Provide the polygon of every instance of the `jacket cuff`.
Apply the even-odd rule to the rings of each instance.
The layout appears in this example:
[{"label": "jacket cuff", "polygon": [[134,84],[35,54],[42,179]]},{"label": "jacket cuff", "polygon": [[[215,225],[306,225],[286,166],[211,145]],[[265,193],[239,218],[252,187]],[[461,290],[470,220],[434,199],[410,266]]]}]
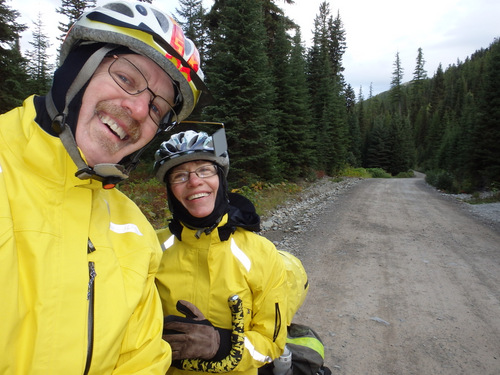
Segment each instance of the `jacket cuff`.
[{"label": "jacket cuff", "polygon": [[231,346],[231,338],[232,330],[219,328],[218,327],[214,327],[218,332],[220,336],[220,344],[217,352],[213,358],[212,357],[212,361],[219,361],[223,359],[229,355],[230,354]]}]

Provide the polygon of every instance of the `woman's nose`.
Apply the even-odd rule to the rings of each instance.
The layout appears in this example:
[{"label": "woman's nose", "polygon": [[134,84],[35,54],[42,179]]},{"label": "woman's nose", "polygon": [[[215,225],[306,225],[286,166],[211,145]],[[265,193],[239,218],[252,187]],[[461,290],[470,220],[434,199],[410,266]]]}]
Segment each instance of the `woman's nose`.
[{"label": "woman's nose", "polygon": [[200,183],[201,183],[202,180],[194,171],[189,173],[188,181],[186,182],[191,185],[196,185]]}]

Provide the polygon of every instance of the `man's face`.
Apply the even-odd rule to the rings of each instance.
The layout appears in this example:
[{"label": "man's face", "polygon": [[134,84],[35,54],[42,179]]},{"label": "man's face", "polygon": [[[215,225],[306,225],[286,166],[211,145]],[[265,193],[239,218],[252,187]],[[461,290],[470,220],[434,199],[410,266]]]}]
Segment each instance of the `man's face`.
[{"label": "man's face", "polygon": [[131,95],[124,91],[113,79],[107,71],[114,58],[105,58],[94,74],[88,85],[83,97],[76,130],[76,142],[83,153],[89,166],[93,167],[100,163],[117,163],[126,156],[138,150],[144,146],[154,137],[158,128],[150,115],[150,103],[153,96],[151,91],[165,99],[172,104],[174,100],[174,90],[172,81],[168,76],[155,62],[141,55],[130,54],[119,56],[124,57],[134,64],[146,78],[149,89],[136,95]]}]

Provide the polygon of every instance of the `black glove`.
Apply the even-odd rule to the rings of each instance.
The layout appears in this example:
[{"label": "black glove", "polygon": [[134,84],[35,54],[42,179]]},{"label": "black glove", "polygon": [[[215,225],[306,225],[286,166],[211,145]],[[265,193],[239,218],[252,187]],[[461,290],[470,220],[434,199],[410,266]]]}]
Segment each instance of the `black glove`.
[{"label": "black glove", "polygon": [[187,301],[179,300],[176,307],[179,312],[183,313],[186,317],[171,315],[165,317],[164,322],[163,339],[169,343],[172,349],[172,360],[197,358],[208,360],[212,359],[216,354],[219,348],[220,342],[220,336],[218,332],[195,305]]}]

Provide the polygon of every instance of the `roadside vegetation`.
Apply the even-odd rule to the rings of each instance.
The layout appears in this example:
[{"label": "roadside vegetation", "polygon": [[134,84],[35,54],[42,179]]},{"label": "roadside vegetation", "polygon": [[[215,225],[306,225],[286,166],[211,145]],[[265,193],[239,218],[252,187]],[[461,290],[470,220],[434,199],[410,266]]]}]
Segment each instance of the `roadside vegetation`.
[{"label": "roadside vegetation", "polygon": [[[254,204],[259,215],[264,216],[278,206],[295,197],[320,178],[329,178],[335,182],[339,182],[346,178],[393,178],[390,174],[379,168],[355,168],[347,167],[335,176],[327,176],[320,172],[308,179],[304,179],[297,182],[284,181],[277,183],[259,182],[246,186],[230,188],[232,192],[238,193],[246,197]],[[155,229],[166,227],[172,215],[169,210],[165,186],[154,178],[149,167],[141,166],[133,173],[131,178],[119,185],[119,189],[137,204]],[[395,178],[406,178],[413,177],[413,171],[398,174]]]}]

